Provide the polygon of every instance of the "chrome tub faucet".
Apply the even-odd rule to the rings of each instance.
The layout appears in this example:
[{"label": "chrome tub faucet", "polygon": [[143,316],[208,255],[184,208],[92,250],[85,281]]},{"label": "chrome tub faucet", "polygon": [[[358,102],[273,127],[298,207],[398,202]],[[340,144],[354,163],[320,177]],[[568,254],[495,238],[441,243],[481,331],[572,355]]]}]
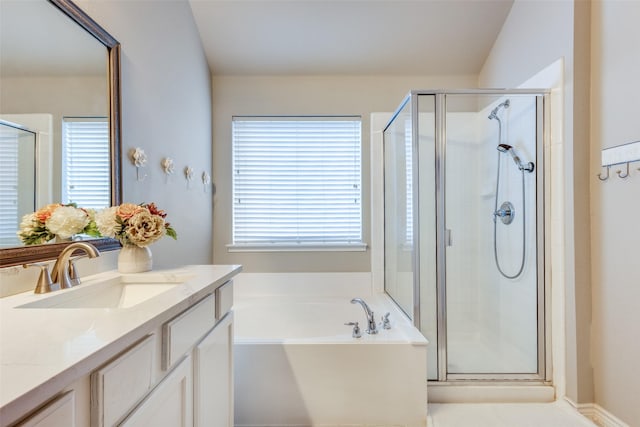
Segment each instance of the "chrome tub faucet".
[{"label": "chrome tub faucet", "polygon": [[365,333],[372,334],[378,334],[377,326],[374,315],[374,313],[363,299],[359,298],[353,298],[351,301],[352,304],[360,304],[363,308],[365,312],[367,320],[368,326]]}]

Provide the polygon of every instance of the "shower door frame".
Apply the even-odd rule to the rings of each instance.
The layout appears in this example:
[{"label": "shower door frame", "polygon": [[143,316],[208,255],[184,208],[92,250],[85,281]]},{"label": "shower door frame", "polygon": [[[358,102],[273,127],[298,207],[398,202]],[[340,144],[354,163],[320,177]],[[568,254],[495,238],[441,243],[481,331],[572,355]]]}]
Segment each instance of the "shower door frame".
[{"label": "shower door frame", "polygon": [[[552,374],[551,357],[550,314],[545,308],[550,306],[548,285],[550,281],[545,266],[545,258],[549,251],[548,243],[545,237],[545,226],[548,222],[550,213],[545,201],[545,194],[548,194],[549,173],[545,165],[545,152],[549,139],[549,101],[550,91],[546,89],[462,89],[458,90],[417,90],[411,91],[399,109],[409,101],[411,105],[412,132],[411,139],[413,158],[413,206],[419,206],[419,112],[418,100],[421,95],[434,96],[435,120],[435,166],[436,266],[437,344],[438,379],[433,381],[442,382],[489,381],[497,382],[550,383]],[[537,373],[478,373],[448,374],[447,345],[446,273],[446,251],[447,245],[446,222],[446,99],[448,95],[479,95],[503,97],[510,95],[530,95],[536,97],[536,209],[537,329]],[[420,232],[413,233],[414,260],[413,292],[414,296],[413,317],[414,325],[420,330]],[[419,230],[419,215],[413,215],[413,230]]]}]

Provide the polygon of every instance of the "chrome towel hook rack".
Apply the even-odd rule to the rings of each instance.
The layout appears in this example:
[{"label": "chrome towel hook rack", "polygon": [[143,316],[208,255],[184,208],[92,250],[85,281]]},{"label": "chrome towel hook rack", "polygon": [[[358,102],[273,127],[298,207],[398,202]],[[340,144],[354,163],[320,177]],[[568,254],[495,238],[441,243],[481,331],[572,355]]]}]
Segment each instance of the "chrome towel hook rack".
[{"label": "chrome towel hook rack", "polygon": [[[597,176],[600,181],[607,181],[610,177],[610,168],[614,165],[625,165],[615,172],[619,178],[624,179],[628,178],[630,176],[631,168],[630,164],[636,162],[640,162],[640,140],[604,149],[601,152],[601,164],[603,168],[606,168],[606,174],[598,173]],[[640,172],[640,167],[636,169]]]},{"label": "chrome towel hook rack", "polygon": [[626,165],[626,171],[624,175],[622,174],[622,170],[617,170],[616,172],[620,178],[627,178],[629,175],[629,162],[627,162]]},{"label": "chrome towel hook rack", "polygon": [[602,176],[602,173],[598,173],[598,179],[601,181],[605,181],[609,179],[610,175],[610,165],[607,165],[606,168],[606,176]]}]

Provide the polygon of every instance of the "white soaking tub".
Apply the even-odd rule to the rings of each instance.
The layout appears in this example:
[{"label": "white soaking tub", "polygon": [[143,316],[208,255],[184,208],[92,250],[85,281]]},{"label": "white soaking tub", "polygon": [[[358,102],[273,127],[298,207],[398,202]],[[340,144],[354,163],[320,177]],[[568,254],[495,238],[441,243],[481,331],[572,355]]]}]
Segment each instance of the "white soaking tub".
[{"label": "white soaking tub", "polygon": [[[341,297],[280,296],[240,297],[234,301],[235,323],[234,327],[235,426],[426,426],[427,399],[426,376],[426,340],[386,295],[363,297],[374,312],[378,324],[382,315],[390,311],[392,329],[388,330],[380,328],[377,335],[368,335],[365,314],[362,306],[350,303],[351,298]],[[362,338],[352,338],[352,328],[343,323],[358,321],[362,330]]]}]

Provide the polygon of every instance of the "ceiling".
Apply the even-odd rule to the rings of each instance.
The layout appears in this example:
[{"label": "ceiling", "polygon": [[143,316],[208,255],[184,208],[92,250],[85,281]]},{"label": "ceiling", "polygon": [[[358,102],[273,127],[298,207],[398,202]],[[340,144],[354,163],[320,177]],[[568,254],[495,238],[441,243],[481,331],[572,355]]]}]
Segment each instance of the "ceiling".
[{"label": "ceiling", "polygon": [[210,68],[215,75],[442,75],[448,74],[465,75],[478,74],[513,4],[513,0],[188,0],[190,4]]}]

